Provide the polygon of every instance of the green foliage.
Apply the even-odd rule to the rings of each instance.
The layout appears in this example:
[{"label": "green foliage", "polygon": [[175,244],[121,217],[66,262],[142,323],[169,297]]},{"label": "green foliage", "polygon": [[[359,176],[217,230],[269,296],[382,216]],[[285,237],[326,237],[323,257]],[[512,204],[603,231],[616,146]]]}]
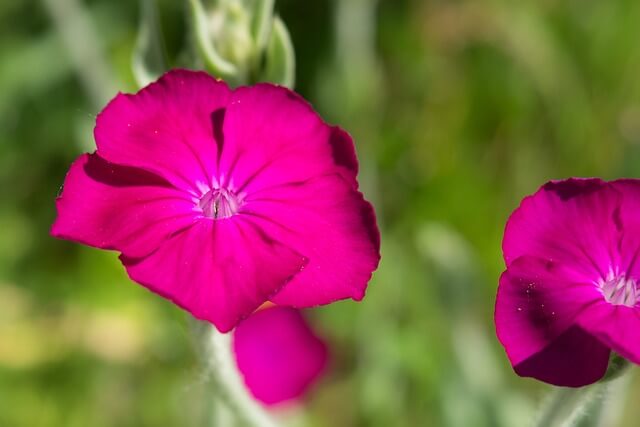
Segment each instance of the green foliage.
[{"label": "green foliage", "polygon": [[286,27],[280,18],[274,17],[271,34],[265,52],[265,69],[262,76],[257,80],[276,83],[288,87],[293,88],[295,80],[295,57],[291,40],[288,31]]},{"label": "green foliage", "polygon": [[[497,1],[342,0],[306,2],[283,0],[275,4],[296,48],[296,87],[326,117],[353,133],[361,160],[362,187],[379,212],[383,238],[383,259],[363,303],[343,302],[310,312],[317,327],[331,342],[333,359],[330,373],[305,402],[309,426],[394,426],[527,427],[544,387],[515,376],[494,337],[492,315],[497,279],[503,268],[499,245],[505,220],[518,201],[548,179],[572,176],[640,177],[640,1],[547,0]],[[123,0],[45,1],[0,1],[0,289],[0,427],[94,427],[200,426],[210,410],[204,383],[193,355],[183,312],[129,281],[114,255],[51,239],[47,231],[55,216],[54,200],[71,160],[93,146],[91,132],[100,97],[116,95],[108,88],[130,91],[136,88],[130,60],[136,44],[153,62],[146,64],[156,73],[158,47],[137,39],[140,19],[137,2]],[[73,27],[84,15],[98,44],[92,52],[105,62],[97,88],[92,64],[74,60],[69,42],[52,22],[51,4],[82,8],[64,24]],[[188,64],[195,52],[183,49],[190,36],[184,23],[191,19],[187,2],[157,0],[159,24],[164,33],[169,66]],[[638,405],[624,405],[606,425],[635,426],[640,415]],[[630,403],[639,397],[639,383],[629,383]],[[275,41],[259,38],[277,56]],[[253,32],[263,34],[254,21]]]},{"label": "green foliage", "polygon": [[136,82],[139,87],[143,87],[155,80],[168,70],[166,55],[163,44],[164,37],[160,23],[156,4],[156,0],[140,0],[141,15],[136,46],[132,56],[132,69]]}]

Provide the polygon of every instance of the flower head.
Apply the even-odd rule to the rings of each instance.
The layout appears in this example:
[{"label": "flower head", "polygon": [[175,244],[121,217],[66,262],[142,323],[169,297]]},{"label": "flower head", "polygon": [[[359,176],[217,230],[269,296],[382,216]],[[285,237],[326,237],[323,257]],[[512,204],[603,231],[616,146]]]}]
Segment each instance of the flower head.
[{"label": "flower head", "polygon": [[247,386],[255,398],[268,405],[278,404],[301,397],[316,380],[320,377],[326,366],[328,358],[327,346],[313,331],[299,310],[286,307],[272,307],[258,311],[240,323],[234,331],[233,343],[237,364]]},{"label": "flower head", "polygon": [[542,186],[535,194],[524,199],[508,220],[503,241],[504,259],[507,267],[500,279],[495,310],[496,332],[515,370],[519,375],[533,377],[552,384],[566,386],[581,386],[596,382],[605,374],[611,350],[634,363],[640,363],[640,214],[640,180],[627,179],[609,182],[598,179],[573,179],[553,181]]},{"label": "flower head", "polygon": [[98,116],[95,129],[96,153],[82,155],[71,167],[57,203],[58,216],[51,230],[53,236],[121,252],[120,258],[131,279],[178,304],[198,318],[208,320],[224,333],[266,301],[298,307],[326,304],[344,298],[362,299],[368,282],[379,261],[379,235],[372,206],[361,197],[356,179],[357,162],[351,137],[340,128],[327,125],[305,100],[286,88],[265,84],[234,89],[202,72],[179,70],[170,72],[134,95],[118,94]]}]

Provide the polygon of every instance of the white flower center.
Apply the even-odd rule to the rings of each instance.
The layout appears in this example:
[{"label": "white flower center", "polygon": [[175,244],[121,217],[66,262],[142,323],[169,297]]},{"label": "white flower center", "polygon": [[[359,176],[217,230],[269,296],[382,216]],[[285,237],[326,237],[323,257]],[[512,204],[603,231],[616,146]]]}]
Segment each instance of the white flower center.
[{"label": "white flower center", "polygon": [[206,217],[214,219],[221,219],[230,217],[239,211],[239,209],[242,204],[242,200],[234,193],[224,188],[217,188],[209,191],[199,200],[198,205]]},{"label": "white flower center", "polygon": [[598,285],[605,298],[606,301],[614,305],[622,305],[630,307],[634,307],[640,298],[640,291],[635,280],[624,275],[619,275],[609,272],[606,279],[600,279]]}]

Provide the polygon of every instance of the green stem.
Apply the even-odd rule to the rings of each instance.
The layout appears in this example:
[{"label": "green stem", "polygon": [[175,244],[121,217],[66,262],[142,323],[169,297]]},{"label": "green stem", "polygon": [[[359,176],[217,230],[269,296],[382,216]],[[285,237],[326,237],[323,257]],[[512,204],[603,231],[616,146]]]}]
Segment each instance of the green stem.
[{"label": "green stem", "polygon": [[250,394],[246,387],[236,364],[231,343],[231,334],[222,334],[209,324],[199,323],[195,326],[203,362],[206,367],[208,376],[215,387],[216,397],[228,408],[232,415],[241,425],[249,427],[277,427],[278,425],[256,401]]},{"label": "green stem", "polygon": [[607,370],[603,378],[598,382],[587,387],[577,388],[556,388],[543,405],[536,420],[532,427],[594,427],[599,426],[607,399],[616,384],[624,384],[624,374],[628,371],[629,361],[612,352]]},{"label": "green stem", "polygon": [[583,399],[588,395],[588,388],[557,388],[547,397],[540,410],[536,419],[533,424],[533,427],[545,427],[560,426],[562,421],[571,415],[573,408]]},{"label": "green stem", "polygon": [[536,427],[595,427],[600,425],[601,415],[611,387],[616,382],[600,382],[587,387],[577,388],[557,388],[546,400],[541,409],[537,419],[532,426]]},{"label": "green stem", "polygon": [[579,408],[577,408],[565,422],[562,427],[596,427],[600,425],[605,402],[606,402],[610,387],[609,383],[597,384],[596,389],[591,392],[587,402],[586,402]]}]

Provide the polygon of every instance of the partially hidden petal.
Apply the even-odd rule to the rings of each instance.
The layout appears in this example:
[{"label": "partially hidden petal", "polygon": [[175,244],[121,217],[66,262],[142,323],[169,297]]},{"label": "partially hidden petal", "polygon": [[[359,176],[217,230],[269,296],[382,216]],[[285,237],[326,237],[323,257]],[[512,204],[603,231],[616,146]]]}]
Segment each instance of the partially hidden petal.
[{"label": "partially hidden petal", "polygon": [[352,185],[339,175],[330,175],[269,189],[248,197],[240,215],[249,217],[270,235],[302,254],[309,260],[306,266],[271,300],[277,304],[306,307],[329,303],[344,298],[362,299],[369,280],[379,261],[380,239],[373,208]]},{"label": "partially hidden petal", "polygon": [[524,376],[529,376],[557,385],[578,386],[596,382],[604,373],[608,362],[609,348],[581,329],[577,322],[578,317],[602,301],[602,295],[593,283],[582,283],[573,281],[573,272],[556,263],[533,257],[522,257],[513,261],[500,279],[495,310],[496,332],[516,372]]},{"label": "partially hidden petal", "polygon": [[141,168],[155,173],[179,187],[197,194],[201,185],[211,185],[217,175],[216,162],[219,147],[215,137],[214,122],[216,112],[222,111],[228,102],[230,90],[224,82],[217,80],[205,73],[185,70],[173,70],[137,93],[132,95],[118,94],[98,116],[94,133],[99,155],[113,163]]},{"label": "partially hidden petal", "polygon": [[189,311],[194,317],[212,322],[222,332],[230,331],[241,319],[246,317],[279,290],[303,267],[305,260],[300,254],[278,242],[250,223],[234,217],[233,219],[217,220],[203,219],[190,228],[174,236],[163,244],[156,252],[140,260],[122,258],[128,273],[132,279]]},{"label": "partially hidden petal", "polygon": [[514,367],[515,372],[519,375],[525,377],[532,377],[550,384],[567,387],[581,387],[595,383],[603,377],[607,369],[610,356],[610,349],[594,337],[577,326],[573,326],[557,338],[547,347]]},{"label": "partially hidden petal", "polygon": [[621,201],[620,193],[607,183],[599,179],[583,179],[574,178],[564,181],[553,181],[546,184],[533,195],[524,199],[508,220],[505,230],[503,242],[504,259],[507,266],[522,255],[535,256],[564,264],[566,270],[572,270],[575,279],[592,280],[606,276],[612,265],[617,265],[619,261],[619,251],[617,250],[621,235],[619,208]]},{"label": "partially hidden petal", "polygon": [[66,178],[61,196],[57,200],[58,215],[50,233],[56,237],[80,242],[97,248],[117,250],[130,257],[142,257],[152,252],[169,236],[195,223],[197,214],[194,210],[195,203],[185,192],[177,190],[162,178],[142,170],[111,164],[98,156],[84,154],[74,162]]},{"label": "partially hidden petal", "polygon": [[325,369],[328,358],[327,346],[313,331],[299,310],[285,307],[273,307],[258,311],[240,323],[234,331],[233,343],[237,364],[249,389],[256,398],[267,405],[273,405],[301,397],[319,377]]}]

